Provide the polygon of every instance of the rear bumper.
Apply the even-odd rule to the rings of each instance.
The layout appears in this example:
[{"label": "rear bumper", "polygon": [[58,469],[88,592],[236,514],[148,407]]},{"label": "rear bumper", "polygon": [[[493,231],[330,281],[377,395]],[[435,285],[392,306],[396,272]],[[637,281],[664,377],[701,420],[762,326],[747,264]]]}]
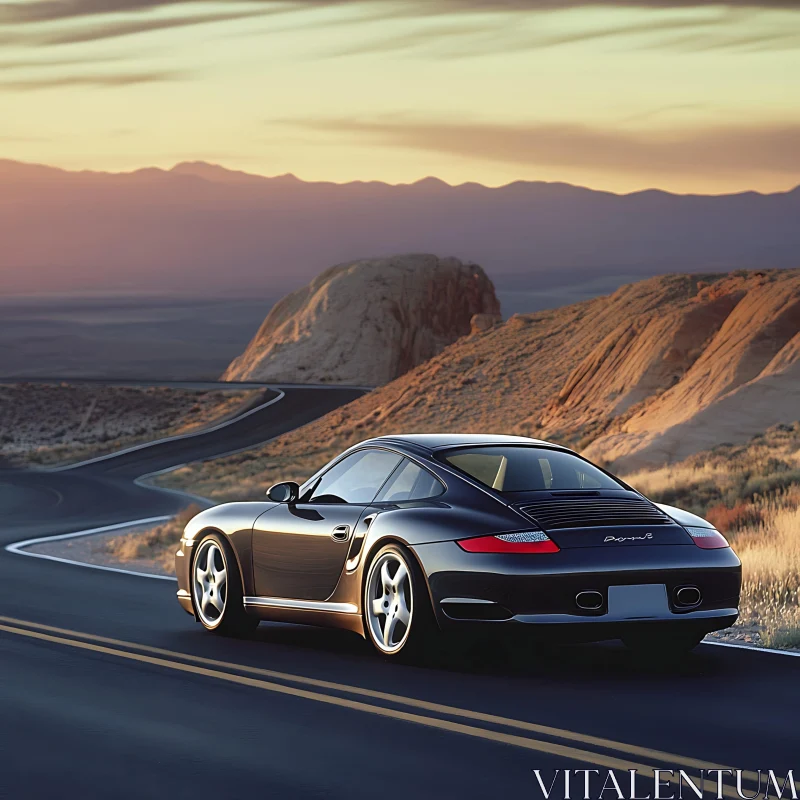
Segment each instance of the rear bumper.
[{"label": "rear bumper", "polygon": [[519,615],[505,621],[489,623],[481,622],[457,621],[458,627],[469,627],[478,630],[533,636],[557,642],[593,642],[623,638],[647,633],[695,636],[700,637],[710,632],[730,627],[738,619],[738,609],[731,608],[677,615],[673,614],[645,619],[622,619],[612,620],[601,617],[589,618],[570,615]]},{"label": "rear bumper", "polygon": [[[427,577],[436,618],[441,628],[486,627],[542,632],[549,637],[571,640],[597,641],[656,627],[702,634],[728,627],[737,619],[741,581],[741,563],[731,549],[703,550],[694,545],[587,547],[565,550],[552,554],[519,555],[466,553],[453,541],[418,546],[413,548]],[[661,613],[650,616],[616,616],[608,611],[608,587],[638,584],[665,584],[669,606]],[[681,609],[674,598],[678,588],[695,585],[703,595],[699,605]],[[579,592],[596,592],[603,601],[596,610],[579,609],[575,598]]]}]

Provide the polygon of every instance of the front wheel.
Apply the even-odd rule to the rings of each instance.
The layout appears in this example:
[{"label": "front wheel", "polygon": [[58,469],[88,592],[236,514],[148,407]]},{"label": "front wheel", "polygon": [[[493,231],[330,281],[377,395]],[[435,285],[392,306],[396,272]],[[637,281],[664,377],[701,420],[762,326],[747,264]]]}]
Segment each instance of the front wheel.
[{"label": "front wheel", "polygon": [[373,645],[381,654],[395,658],[421,656],[430,642],[435,626],[423,576],[417,562],[405,547],[395,544],[388,544],[379,551],[370,564],[364,586],[363,610],[366,632]]},{"label": "front wheel", "polygon": [[230,545],[225,538],[216,533],[210,533],[200,541],[193,560],[191,574],[193,603],[197,618],[206,630],[228,636],[243,636],[253,631],[259,623],[258,619],[248,616],[243,607],[243,589],[235,556]]}]

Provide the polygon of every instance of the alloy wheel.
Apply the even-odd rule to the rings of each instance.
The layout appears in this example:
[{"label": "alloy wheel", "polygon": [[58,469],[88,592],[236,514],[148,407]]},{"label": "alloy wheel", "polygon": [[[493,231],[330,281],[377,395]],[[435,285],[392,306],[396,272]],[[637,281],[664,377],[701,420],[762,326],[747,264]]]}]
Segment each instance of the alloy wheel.
[{"label": "alloy wheel", "polygon": [[366,605],[366,615],[372,639],[378,648],[385,653],[394,653],[401,649],[408,638],[411,628],[413,609],[412,585],[409,567],[398,552],[391,550],[380,555],[371,565],[365,597]]},{"label": "alloy wheel", "polygon": [[202,623],[208,628],[214,628],[219,625],[224,615],[227,596],[227,566],[224,554],[217,542],[212,539],[208,539],[202,543],[194,562],[193,588],[195,607]]}]

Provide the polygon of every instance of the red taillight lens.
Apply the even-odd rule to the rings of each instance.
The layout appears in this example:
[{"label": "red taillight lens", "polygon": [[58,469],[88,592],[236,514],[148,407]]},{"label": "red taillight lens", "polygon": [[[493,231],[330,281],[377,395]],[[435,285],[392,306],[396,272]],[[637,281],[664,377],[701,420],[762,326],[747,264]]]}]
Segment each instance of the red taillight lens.
[{"label": "red taillight lens", "polygon": [[473,553],[552,553],[559,552],[559,548],[545,533],[538,531],[493,535],[460,540],[456,543],[464,550]]},{"label": "red taillight lens", "polygon": [[725,548],[730,546],[728,542],[720,532],[713,528],[709,528],[687,527],[686,529],[697,546],[703,549],[718,549]]}]

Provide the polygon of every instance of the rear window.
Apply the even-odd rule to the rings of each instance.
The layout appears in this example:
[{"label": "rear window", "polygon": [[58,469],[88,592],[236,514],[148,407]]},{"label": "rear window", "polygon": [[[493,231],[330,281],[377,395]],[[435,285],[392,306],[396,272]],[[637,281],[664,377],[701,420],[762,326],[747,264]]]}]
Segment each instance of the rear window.
[{"label": "rear window", "polygon": [[439,458],[471,476],[487,486],[502,492],[515,492],[543,490],[624,489],[622,485],[589,463],[571,453],[543,448],[519,446],[495,446],[490,447],[461,448],[443,452]]}]

